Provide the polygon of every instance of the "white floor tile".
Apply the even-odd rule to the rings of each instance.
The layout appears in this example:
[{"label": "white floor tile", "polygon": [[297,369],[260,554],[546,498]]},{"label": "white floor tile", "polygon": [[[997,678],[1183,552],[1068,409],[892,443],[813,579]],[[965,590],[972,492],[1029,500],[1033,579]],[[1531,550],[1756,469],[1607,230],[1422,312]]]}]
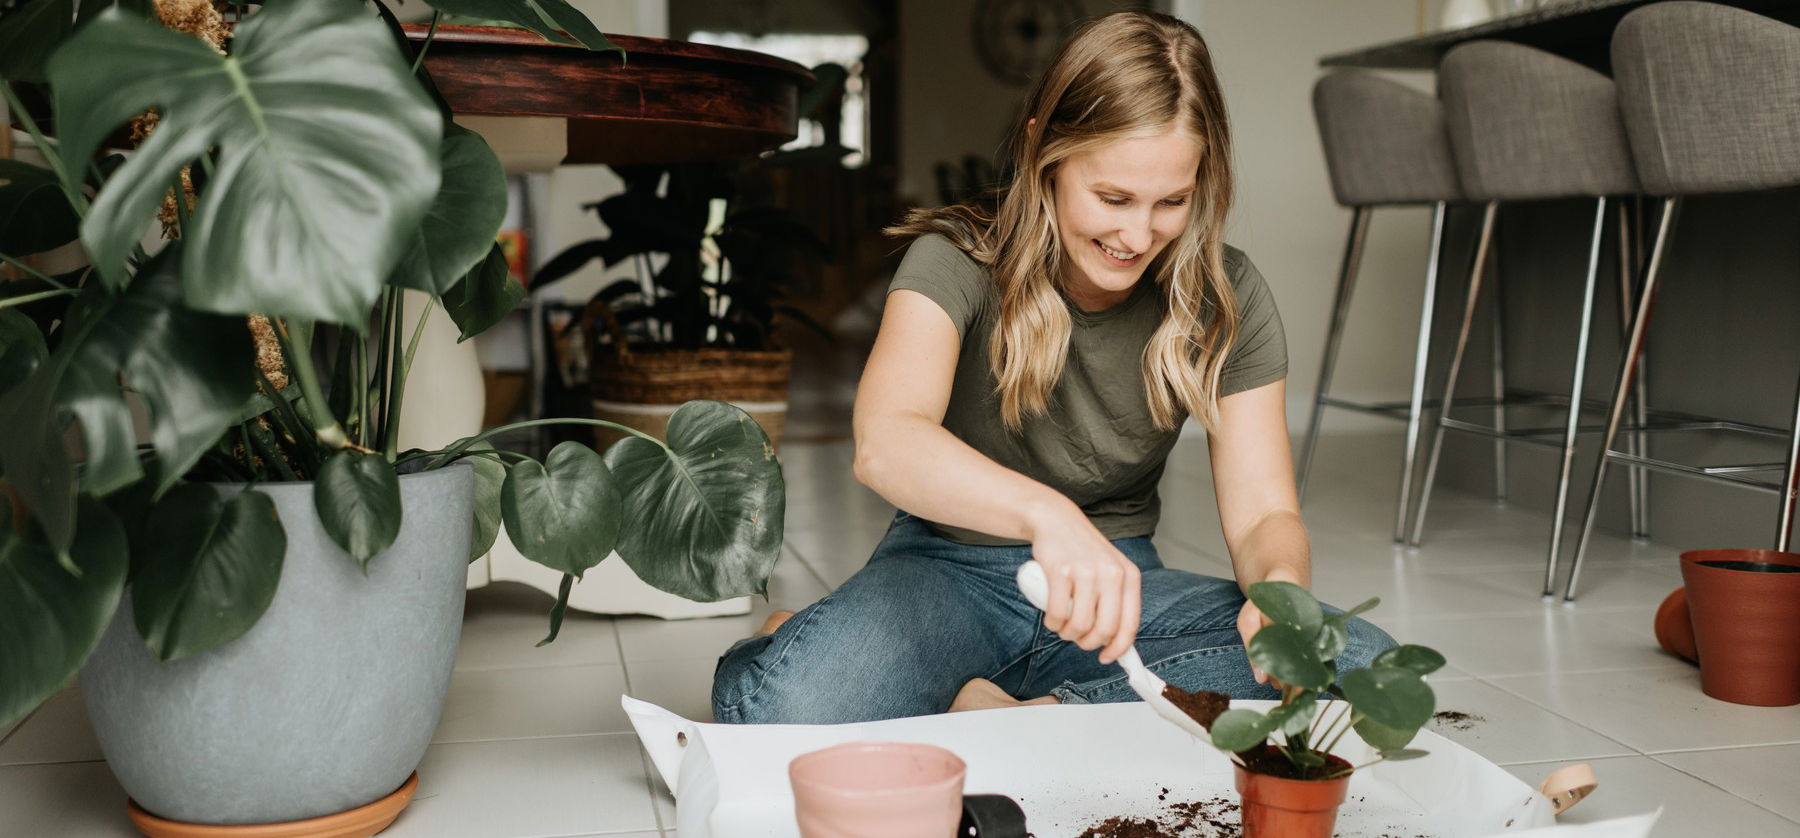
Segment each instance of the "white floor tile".
[{"label": "white floor tile", "polygon": [[675,660],[635,661],[628,664],[630,693],[633,697],[650,702],[690,720],[701,722],[712,722],[711,692],[715,662],[707,659],[679,659]]},{"label": "white floor tile", "polygon": [[382,836],[386,838],[519,838],[633,831],[654,833],[657,828],[635,736],[623,734],[528,740],[438,744],[430,747],[419,769],[420,785],[415,801]]},{"label": "white floor tile", "polygon": [[1793,708],[1750,707],[1717,700],[1701,693],[1697,668],[1674,665],[1649,669],[1489,678],[1492,683],[1644,753],[1664,751],[1800,742],[1800,712]]},{"label": "white floor tile", "polygon": [[568,611],[556,641],[541,647],[537,645],[549,632],[548,614],[555,597],[521,583],[498,582],[469,591],[456,667],[460,670],[590,664],[619,663],[620,657],[611,617]]},{"label": "white floor tile", "polygon": [[[1800,835],[1800,823],[1795,823],[1717,787],[1643,756],[1590,761],[1599,784],[1594,794],[1558,820],[1564,824],[1580,824],[1644,813],[1662,807],[1663,813],[1653,834],[1657,838],[1686,838],[1713,835],[1754,836],[1758,838],[1790,838]],[[1534,788],[1547,774],[1567,763],[1538,763],[1507,766],[1507,770]]]},{"label": "white floor tile", "polygon": [[0,836],[56,836],[60,838],[136,838],[140,835],[129,820],[126,809],[127,796],[103,761],[46,765],[0,766]]},{"label": "white floor tile", "polygon": [[1398,620],[1398,634],[1437,649],[1464,671],[1483,677],[1563,672],[1568,673],[1614,669],[1653,668],[1685,665],[1661,652],[1649,630],[1629,631],[1602,619],[1598,613],[1553,607],[1534,613],[1478,617],[1454,616],[1409,616]]},{"label": "white floor tile", "polygon": [[632,729],[617,699],[626,686],[622,667],[615,663],[541,668],[457,671],[452,678],[448,699],[432,742],[441,743],[626,732]]},{"label": "white floor tile", "polygon": [[1473,680],[1445,680],[1433,678],[1432,687],[1436,694],[1438,714],[1427,728],[1472,750],[1491,761],[1502,764],[1637,755],[1630,748],[1487,683]]},{"label": "white floor tile", "polygon": [[1708,782],[1793,820],[1800,821],[1800,794],[1796,794],[1794,779],[1800,776],[1800,745],[1659,754],[1655,759]]},{"label": "white floor tile", "polygon": [[35,711],[0,747],[0,765],[30,763],[73,762],[100,760],[103,756],[88,720],[84,703],[78,689],[72,687],[57,692]]}]

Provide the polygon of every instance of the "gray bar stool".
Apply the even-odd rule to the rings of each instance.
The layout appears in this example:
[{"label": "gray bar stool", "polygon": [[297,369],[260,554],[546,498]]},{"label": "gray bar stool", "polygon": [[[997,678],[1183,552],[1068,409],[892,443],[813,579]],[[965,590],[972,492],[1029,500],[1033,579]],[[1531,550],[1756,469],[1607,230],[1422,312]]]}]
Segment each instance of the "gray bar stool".
[{"label": "gray bar stool", "polygon": [[[1615,461],[1667,473],[1704,478],[1772,492],[1780,496],[1776,549],[1789,549],[1793,539],[1796,497],[1800,495],[1800,399],[1797,395],[1794,427],[1785,431],[1725,421],[1692,422],[1655,428],[1731,430],[1786,438],[1786,463],[1698,467],[1613,449],[1648,326],[1665,249],[1685,195],[1784,188],[1800,185],[1800,28],[1737,9],[1699,2],[1664,2],[1626,14],[1615,31],[1611,50],[1622,110],[1641,181],[1647,193],[1664,196],[1662,214],[1614,392],[1602,456],[1597,467],[1564,598],[1573,601],[1608,464]],[[1784,471],[1779,481],[1754,477],[1756,471]]]},{"label": "gray bar stool", "polygon": [[[1639,192],[1639,185],[1618,107],[1615,85],[1608,77],[1567,59],[1531,47],[1496,41],[1471,41],[1449,50],[1439,66],[1438,79],[1451,145],[1464,195],[1485,205],[1475,264],[1471,270],[1464,314],[1446,380],[1413,526],[1411,544],[1420,540],[1447,429],[1559,447],[1561,459],[1546,567],[1545,596],[1553,595],[1555,566],[1573,464],[1603,242],[1607,232],[1609,200]],[[1500,202],[1593,197],[1594,211],[1569,398],[1519,398],[1519,402],[1567,404],[1563,428],[1511,430],[1451,418],[1456,386],[1478,301]],[[1621,261],[1621,307],[1628,305],[1629,267]],[[1502,398],[1501,412],[1514,400]],[[1626,227],[1620,203],[1621,231]]]},{"label": "gray bar stool", "polygon": [[[1425,373],[1447,204],[1462,199],[1443,126],[1441,105],[1434,97],[1369,72],[1346,70],[1324,75],[1314,86],[1313,103],[1335,201],[1354,210],[1342,263],[1315,401],[1299,457],[1297,487],[1303,499],[1324,410],[1327,406],[1350,409],[1405,420],[1407,427],[1404,460],[1395,527],[1395,541],[1402,539],[1411,494],[1414,460],[1424,404]],[[1433,204],[1432,236],[1409,402],[1367,404],[1332,398],[1330,387],[1373,209],[1379,206],[1402,206]]]}]

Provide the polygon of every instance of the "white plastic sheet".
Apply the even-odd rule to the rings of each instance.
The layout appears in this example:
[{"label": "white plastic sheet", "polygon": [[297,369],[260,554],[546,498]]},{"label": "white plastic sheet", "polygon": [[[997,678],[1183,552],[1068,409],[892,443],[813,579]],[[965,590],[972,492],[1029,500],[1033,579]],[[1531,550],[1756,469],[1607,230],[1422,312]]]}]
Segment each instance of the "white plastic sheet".
[{"label": "white plastic sheet", "polygon": [[[627,696],[622,702],[657,769],[677,797],[677,832],[684,838],[793,838],[797,836],[786,766],[797,755],[846,741],[928,742],[955,751],[968,765],[964,793],[1003,793],[1021,802],[1031,831],[1040,838],[1070,838],[1110,816],[1162,817],[1172,804],[1235,798],[1230,761],[1221,753],[1182,734],[1141,703],[1037,706],[830,726],[725,725],[696,723]],[[1430,751],[1431,756],[1406,762],[1381,763],[1354,773],[1338,824],[1338,838],[1523,836],[1578,834],[1584,838],[1645,838],[1656,815],[1577,827],[1555,827],[1549,801],[1509,773],[1445,738],[1424,730],[1412,746]],[[1336,752],[1358,764],[1370,758],[1371,751],[1351,732]],[[1233,705],[1265,710],[1274,703],[1249,701]]]}]

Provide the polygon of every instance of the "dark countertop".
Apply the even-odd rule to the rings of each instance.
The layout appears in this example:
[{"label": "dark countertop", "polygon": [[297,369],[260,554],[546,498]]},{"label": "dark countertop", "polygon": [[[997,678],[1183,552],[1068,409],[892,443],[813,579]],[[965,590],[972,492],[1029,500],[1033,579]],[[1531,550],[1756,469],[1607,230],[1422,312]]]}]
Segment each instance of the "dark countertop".
[{"label": "dark countertop", "polygon": [[[1388,69],[1434,69],[1442,55],[1451,47],[1469,40],[1489,38],[1525,44],[1565,56],[1610,74],[1609,43],[1611,32],[1625,13],[1655,0],[1564,0],[1455,30],[1444,30],[1323,57],[1319,62],[1322,67],[1354,67]],[[1800,26],[1800,0],[1713,0],[1721,4],[1745,9]]]}]

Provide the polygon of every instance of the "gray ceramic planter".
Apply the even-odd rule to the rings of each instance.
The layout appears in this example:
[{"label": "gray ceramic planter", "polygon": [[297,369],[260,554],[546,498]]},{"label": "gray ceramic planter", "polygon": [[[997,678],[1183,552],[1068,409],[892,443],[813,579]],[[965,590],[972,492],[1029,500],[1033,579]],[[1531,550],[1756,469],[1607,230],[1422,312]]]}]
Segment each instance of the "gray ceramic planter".
[{"label": "gray ceramic planter", "polygon": [[287,550],[277,594],[263,618],[244,636],[210,653],[165,664],[153,659],[134,627],[129,595],[79,677],[92,723],[110,768],[130,796],[153,815],[188,823],[243,824],[282,822],[332,814],[367,804],[396,790],[421,761],[443,707],[460,635],[473,502],[473,467],[458,465],[400,478],[404,522],[394,546],[370,561],[368,577],[327,537],[314,511],[311,483],[262,484],[258,488],[272,496],[287,534]]}]

